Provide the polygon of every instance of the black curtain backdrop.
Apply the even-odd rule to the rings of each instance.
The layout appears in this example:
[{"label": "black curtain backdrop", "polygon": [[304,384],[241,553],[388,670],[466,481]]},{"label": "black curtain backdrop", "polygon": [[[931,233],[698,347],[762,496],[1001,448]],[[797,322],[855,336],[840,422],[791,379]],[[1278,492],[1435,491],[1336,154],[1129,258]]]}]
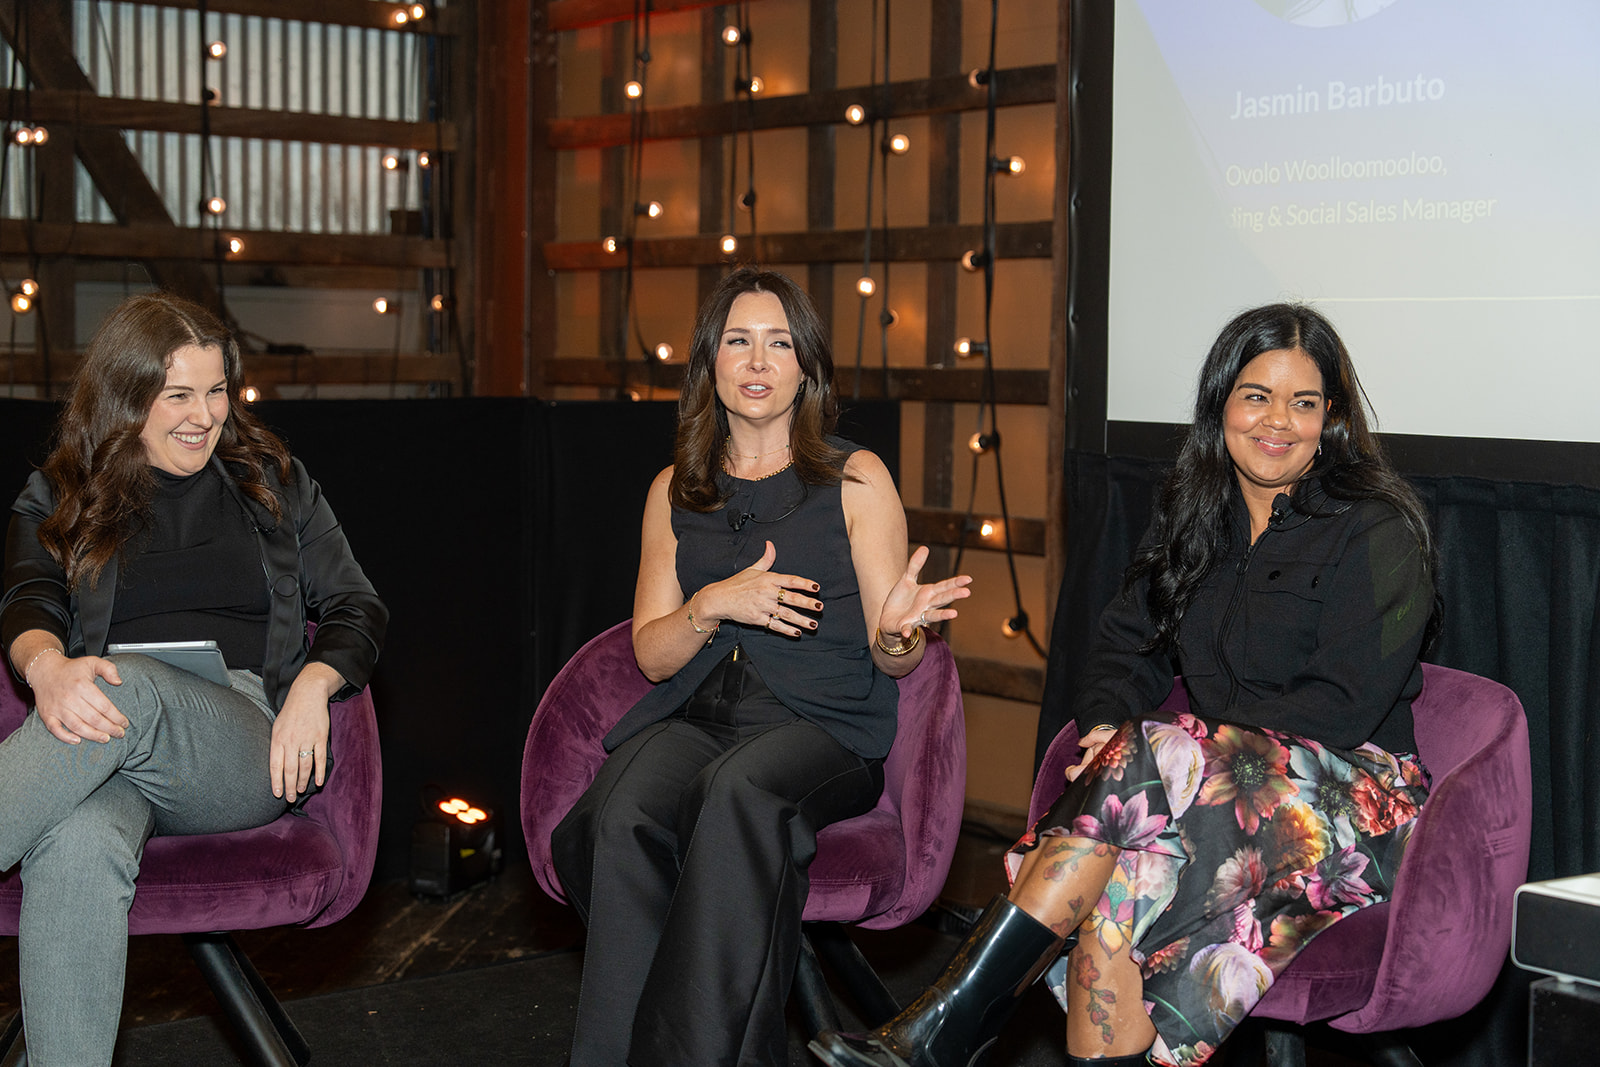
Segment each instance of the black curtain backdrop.
[{"label": "black curtain backdrop", "polygon": [[[1440,540],[1443,631],[1426,659],[1498,680],[1516,692],[1527,713],[1532,751],[1534,818],[1530,881],[1600,870],[1600,777],[1594,773],[1600,712],[1592,696],[1600,690],[1600,490],[1585,487],[1462,478],[1413,476]],[[1068,718],[1071,695],[1100,610],[1117,593],[1120,577],[1146,524],[1165,472],[1165,462],[1068,452],[1065,491],[1069,537],[1066,571],[1054,621],[1038,737],[1037,759]],[[1508,966],[1481,1011],[1415,1033],[1415,1046],[1426,1063],[1490,1067],[1525,1059],[1528,975]]]},{"label": "black curtain backdrop", "polygon": [[[410,835],[426,797],[448,791],[495,809],[508,858],[521,855],[520,770],[528,724],[544,688],[575,650],[595,634],[631,614],[644,500],[651,479],[671,461],[676,406],[671,403],[571,402],[480,398],[455,400],[267,401],[252,408],[306,465],[330,501],[364,569],[392,611],[387,643],[372,682],[383,748],[385,790],[376,877],[400,877],[409,871]],[[57,409],[54,404],[0,398],[0,501],[7,507],[46,452]],[[845,410],[839,432],[878,453],[892,472],[898,471],[899,412],[894,402],[862,402]]]}]

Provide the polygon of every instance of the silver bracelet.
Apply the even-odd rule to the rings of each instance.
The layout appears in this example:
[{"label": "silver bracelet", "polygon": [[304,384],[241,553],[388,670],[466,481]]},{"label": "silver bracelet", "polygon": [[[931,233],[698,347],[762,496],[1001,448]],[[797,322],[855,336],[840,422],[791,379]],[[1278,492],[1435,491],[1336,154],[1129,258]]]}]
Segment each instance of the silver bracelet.
[{"label": "silver bracelet", "polygon": [[61,649],[50,646],[37,653],[29,661],[22,673],[24,682],[31,689],[32,687],[30,675],[33,667],[40,658],[46,654],[51,653],[55,653],[65,657],[65,652]]}]

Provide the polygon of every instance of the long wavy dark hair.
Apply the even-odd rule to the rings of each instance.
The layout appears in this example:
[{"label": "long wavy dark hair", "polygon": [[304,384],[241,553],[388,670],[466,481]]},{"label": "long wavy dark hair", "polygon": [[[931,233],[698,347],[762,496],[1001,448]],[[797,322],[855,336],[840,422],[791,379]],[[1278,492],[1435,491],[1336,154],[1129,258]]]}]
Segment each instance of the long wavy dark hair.
[{"label": "long wavy dark hair", "polygon": [[787,319],[802,378],[795,400],[790,439],[794,469],[805,485],[839,485],[847,455],[826,441],[836,425],[839,411],[833,383],[833,360],[829,334],[808,295],[787,276],[778,272],[741,266],[723,279],[702,304],[694,327],[688,363],[680,393],[673,474],[668,492],[672,505],[696,512],[716,511],[727,499],[717,485],[717,474],[723,466],[729,429],[727,412],[716,392],[715,363],[731,306],[740,295],[767,292],[778,297]]},{"label": "long wavy dark hair", "polygon": [[109,314],[89,342],[55,429],[52,451],[41,468],[55,490],[56,507],[39,528],[39,542],[65,571],[70,587],[94,586],[105,567],[142,527],[156,483],[141,436],[152,407],[164,386],[172,355],[184,346],[217,347],[222,352],[230,412],[221,427],[215,452],[226,463],[240,489],[279,519],[283,506],[266,481],[269,467],[283,484],[291,477],[288,447],[251,415],[241,399],[243,372],[237,342],[218,319],[204,308],[170,294],[158,292],[129,297]]},{"label": "long wavy dark hair", "polygon": [[[1325,317],[1303,304],[1274,304],[1243,312],[1226,325],[1215,341],[1201,369],[1191,426],[1158,500],[1155,540],[1137,553],[1124,578],[1123,593],[1129,595],[1140,578],[1149,578],[1147,606],[1156,633],[1144,650],[1175,652],[1181,620],[1200,586],[1226,553],[1231,502],[1240,494],[1235,467],[1224,439],[1224,407],[1244,366],[1263,352],[1298,349],[1306,354],[1321,372],[1327,407],[1320,439],[1320,450],[1307,474],[1296,483],[1290,498],[1304,511],[1309,491],[1317,483],[1332,501],[1383,500],[1399,511],[1417,542],[1430,583],[1437,573],[1437,551],[1422,504],[1413,489],[1390,465],[1365,413],[1364,394],[1344,344]],[[1431,640],[1440,620],[1437,594],[1425,641]]]}]

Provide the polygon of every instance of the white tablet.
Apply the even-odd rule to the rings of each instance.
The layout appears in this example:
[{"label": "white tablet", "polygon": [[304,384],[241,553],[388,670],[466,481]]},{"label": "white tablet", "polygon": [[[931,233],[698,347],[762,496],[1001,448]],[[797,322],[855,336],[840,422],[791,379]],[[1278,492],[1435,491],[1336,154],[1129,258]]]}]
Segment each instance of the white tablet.
[{"label": "white tablet", "polygon": [[111,644],[106,649],[106,655],[131,653],[145,655],[196,674],[208,680],[224,686],[230,685],[229,670],[215,640],[197,641],[125,643]]}]

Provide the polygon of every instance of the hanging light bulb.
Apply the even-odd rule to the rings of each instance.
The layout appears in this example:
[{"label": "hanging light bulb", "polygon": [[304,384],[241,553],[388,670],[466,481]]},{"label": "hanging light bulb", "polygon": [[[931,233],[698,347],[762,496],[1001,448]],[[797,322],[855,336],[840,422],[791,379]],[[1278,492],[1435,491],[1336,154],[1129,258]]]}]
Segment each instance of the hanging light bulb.
[{"label": "hanging light bulb", "polygon": [[39,291],[39,285],[36,280],[29,278],[24,278],[19,284],[19,291],[30,298],[36,295]]},{"label": "hanging light bulb", "polygon": [[421,3],[413,4],[409,10],[412,21],[422,20],[426,15],[426,9]]},{"label": "hanging light bulb", "polygon": [[13,294],[10,300],[11,309],[18,314],[26,314],[32,309],[32,300],[26,295],[20,292]]},{"label": "hanging light bulb", "polygon": [[239,255],[244,249],[245,245],[242,239],[236,236],[229,236],[227,243],[227,248],[229,253],[233,255]]},{"label": "hanging light bulb", "polygon": [[742,37],[740,28],[736,25],[728,25],[721,31],[721,38],[724,43],[730,47],[738,44]]},{"label": "hanging light bulb", "polygon": [[201,208],[205,213],[215,216],[219,216],[226,211],[226,203],[224,199],[219,196],[212,196],[202,201]]},{"label": "hanging light bulb", "polygon": [[1018,614],[1002,621],[1001,632],[1006,638],[1015,638],[1020,636],[1025,632],[1028,625],[1028,617],[1026,613],[1019,610]]},{"label": "hanging light bulb", "polygon": [[994,160],[993,166],[995,171],[1012,177],[1024,174],[1026,167],[1025,161],[1021,156],[1013,155],[1008,157]]},{"label": "hanging light bulb", "polygon": [[257,401],[260,397],[259,390],[253,386],[246,386],[241,392],[241,397],[245,402],[250,403]]},{"label": "hanging light bulb", "polygon": [[1000,443],[1000,437],[997,432],[985,433],[980,431],[973,434],[969,440],[968,447],[974,454],[983,455],[998,447]]},{"label": "hanging light bulb", "polygon": [[410,11],[406,8],[398,8],[393,12],[391,17],[392,23],[396,26],[402,26],[406,24],[410,21]]},{"label": "hanging light bulb", "polygon": [[453,307],[453,300],[443,294],[435,293],[430,300],[430,307],[433,312],[440,313],[448,310]]},{"label": "hanging light bulb", "polygon": [[752,76],[748,84],[749,91],[752,95],[756,95],[760,93],[764,90],[764,80],[758,76]]},{"label": "hanging light bulb", "polygon": [[615,254],[618,249],[618,241],[616,237],[612,236],[607,236],[602,239],[601,244],[602,250],[607,254]]},{"label": "hanging light bulb", "polygon": [[636,100],[641,98],[643,93],[643,84],[637,80],[629,80],[624,85],[624,95],[631,100]]},{"label": "hanging light bulb", "polygon": [[739,209],[748,212],[753,210],[756,203],[757,196],[754,189],[750,188],[740,195],[736,202]]},{"label": "hanging light bulb", "polygon": [[37,146],[44,145],[49,139],[49,134],[46,127],[39,125],[32,128],[32,143]]},{"label": "hanging light bulb", "polygon": [[983,68],[975,68],[968,73],[967,79],[970,86],[975,89],[982,88],[987,85],[989,78],[989,73],[987,69]]},{"label": "hanging light bulb", "polygon": [[654,353],[659,362],[667,362],[671,360],[673,353],[673,348],[669,343],[661,342],[655,346]]},{"label": "hanging light bulb", "polygon": [[725,234],[720,239],[719,246],[722,253],[726,255],[732,255],[738,250],[738,241],[736,236],[732,234]]},{"label": "hanging light bulb", "polygon": [[664,209],[660,202],[653,200],[645,203],[639,203],[635,205],[635,213],[639,215],[644,215],[652,219],[658,218],[663,214]]},{"label": "hanging light bulb", "polygon": [[903,133],[896,133],[887,140],[885,147],[888,152],[898,155],[905,155],[910,149],[910,138]]},{"label": "hanging light bulb", "polygon": [[979,526],[979,533],[981,537],[988,538],[994,535],[996,528],[995,524],[992,520],[984,519]]},{"label": "hanging light bulb", "polygon": [[33,129],[30,127],[19,127],[13,133],[13,138],[18,145],[27,145],[31,143],[33,139]]},{"label": "hanging light bulb", "polygon": [[390,309],[389,302],[386,297],[378,297],[373,302],[373,308],[376,313],[380,315],[388,314]]},{"label": "hanging light bulb", "polygon": [[851,104],[846,109],[845,114],[845,118],[848,124],[855,126],[861,125],[866,119],[867,115],[866,109],[861,104]]},{"label": "hanging light bulb", "polygon": [[899,318],[898,313],[892,308],[885,307],[880,312],[879,318],[880,324],[885,328],[891,328],[897,325]]},{"label": "hanging light bulb", "polygon": [[432,162],[430,153],[423,151],[419,151],[416,158],[418,167],[424,169],[429,168]]},{"label": "hanging light bulb", "polygon": [[213,60],[220,60],[227,54],[227,45],[222,40],[213,40],[207,47],[206,51],[209,58]]},{"label": "hanging light bulb", "polygon": [[961,257],[961,267],[968,272],[975,272],[983,268],[988,262],[987,254],[979,250],[967,250]]},{"label": "hanging light bulb", "polygon": [[397,153],[388,153],[382,159],[382,165],[384,169],[391,171],[401,170],[406,169],[404,159]]},{"label": "hanging light bulb", "polygon": [[957,339],[953,346],[955,354],[961,358],[970,358],[980,356],[988,352],[988,342],[974,341],[966,336]]},{"label": "hanging light bulb", "polygon": [[870,297],[874,294],[876,287],[875,281],[869,276],[863,276],[857,280],[856,287],[858,294],[864,298]]}]

